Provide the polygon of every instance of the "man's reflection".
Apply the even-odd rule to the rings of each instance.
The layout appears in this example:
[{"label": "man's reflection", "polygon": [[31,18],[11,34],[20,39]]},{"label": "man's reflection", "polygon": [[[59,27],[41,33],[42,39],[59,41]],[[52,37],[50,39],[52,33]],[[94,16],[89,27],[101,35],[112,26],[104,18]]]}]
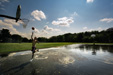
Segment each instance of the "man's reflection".
[{"label": "man's reflection", "polygon": [[92,50],[92,55],[96,55],[96,50],[95,45],[93,45]]},{"label": "man's reflection", "polygon": [[92,51],[92,55],[96,55],[96,50],[94,48]]}]

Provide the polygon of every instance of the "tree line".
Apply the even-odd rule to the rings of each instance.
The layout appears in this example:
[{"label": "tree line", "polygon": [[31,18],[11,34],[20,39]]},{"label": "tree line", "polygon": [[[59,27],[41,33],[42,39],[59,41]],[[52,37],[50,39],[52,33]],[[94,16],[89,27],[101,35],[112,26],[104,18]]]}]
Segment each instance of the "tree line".
[{"label": "tree line", "polygon": [[7,42],[15,42],[13,43],[19,42],[17,43],[26,42],[30,42],[30,40],[28,38],[24,37],[20,36],[22,35],[14,34],[10,34],[10,31],[7,29],[3,29],[1,30],[0,31],[0,42],[4,42],[2,43]]},{"label": "tree line", "polygon": [[[75,33],[71,34],[73,33],[68,33],[61,35],[55,36],[49,37],[51,38],[42,37],[38,37],[39,42],[85,42],[92,43],[90,42],[103,43],[113,43],[113,28],[109,28],[109,29],[98,32],[100,31],[96,31],[86,32]],[[19,43],[24,42],[31,42],[31,39],[29,39],[25,37],[23,37],[17,34],[10,34],[10,31],[7,29],[3,29],[1,30],[0,31],[0,42],[21,42]],[[95,37],[91,37],[92,34],[95,34]]]}]

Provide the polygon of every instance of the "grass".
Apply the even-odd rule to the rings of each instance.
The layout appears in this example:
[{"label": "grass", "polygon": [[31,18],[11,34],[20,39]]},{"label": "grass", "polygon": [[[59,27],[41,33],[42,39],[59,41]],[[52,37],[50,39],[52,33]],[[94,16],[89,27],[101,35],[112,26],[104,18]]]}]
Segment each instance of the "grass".
[{"label": "grass", "polygon": [[[31,50],[32,44],[33,43],[0,43],[0,54],[5,53],[13,52],[25,50]],[[53,47],[66,45],[75,44],[94,44],[92,43],[65,43],[61,42],[63,43],[58,42],[56,43],[42,43],[38,44],[37,42],[36,47],[36,48],[40,49],[44,48],[48,48]],[[113,45],[113,43],[94,43],[97,45]]]},{"label": "grass", "polygon": [[[31,50],[32,44],[33,43],[0,43],[0,53],[6,53],[19,51],[26,50]],[[40,49],[44,48],[48,48],[53,47],[67,45],[72,44],[74,43],[40,43],[38,44],[37,42],[36,47],[36,48]]]}]

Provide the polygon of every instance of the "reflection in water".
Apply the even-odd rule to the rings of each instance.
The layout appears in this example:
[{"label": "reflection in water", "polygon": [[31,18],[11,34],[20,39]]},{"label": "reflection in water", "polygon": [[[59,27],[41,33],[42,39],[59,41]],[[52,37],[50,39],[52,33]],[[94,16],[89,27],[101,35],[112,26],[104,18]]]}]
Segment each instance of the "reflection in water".
[{"label": "reflection in water", "polygon": [[93,45],[92,50],[92,55],[96,55],[96,49],[95,51],[96,47],[97,46]]},{"label": "reflection in water", "polygon": [[[113,64],[113,46],[112,45],[80,45],[78,47],[75,47],[75,50],[78,50],[78,51],[75,51],[75,53],[78,53],[79,52],[82,55],[88,58],[88,59],[90,59],[90,60],[96,60],[96,61],[100,61],[106,63],[106,64]],[[92,55],[97,55],[95,57],[91,56],[91,53]],[[73,48],[73,47],[70,47]],[[79,51],[80,51],[80,52]]]},{"label": "reflection in water", "polygon": [[36,54],[35,59],[47,59],[49,57],[42,55],[37,55]]},{"label": "reflection in water", "polygon": [[93,54],[94,52],[94,54],[98,51],[102,50],[104,52],[108,52],[113,53],[113,45],[80,45],[76,48],[80,48],[78,49],[83,50],[91,51],[91,49]]},{"label": "reflection in water", "polygon": [[94,48],[92,51],[92,55],[96,55],[96,50]]},{"label": "reflection in water", "polygon": [[11,53],[7,56],[13,56],[17,53]]},{"label": "reflection in water", "polygon": [[40,49],[40,51],[35,53],[35,56],[33,61],[31,62],[27,62],[30,60],[31,56],[31,51],[25,51],[12,53],[7,56],[9,57],[1,58],[0,59],[0,74],[3,73],[2,75],[9,75],[7,74],[16,75],[51,75],[67,75],[65,74],[72,75],[113,75],[113,70],[112,72],[113,66],[113,46],[101,45],[87,45],[75,44],[73,45],[69,45],[61,47],[45,49]]},{"label": "reflection in water", "polygon": [[61,59],[58,60],[64,65],[66,65],[74,62],[75,60],[73,57],[67,56],[65,57],[64,57]]},{"label": "reflection in water", "polygon": [[111,57],[107,58],[105,57],[104,61],[103,62],[107,64],[113,64],[113,58],[109,58]]}]

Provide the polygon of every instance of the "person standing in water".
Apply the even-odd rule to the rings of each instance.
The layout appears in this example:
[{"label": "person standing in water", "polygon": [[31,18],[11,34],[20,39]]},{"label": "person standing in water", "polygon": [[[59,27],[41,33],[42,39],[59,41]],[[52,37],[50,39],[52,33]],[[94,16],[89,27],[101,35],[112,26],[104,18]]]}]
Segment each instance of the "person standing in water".
[{"label": "person standing in water", "polygon": [[[32,51],[31,49],[32,53],[32,57],[31,62],[33,60],[34,54],[36,51],[40,51],[36,49],[36,43],[38,42],[39,43],[37,39],[37,37],[35,37],[33,38],[34,33],[33,31],[31,36],[32,44]],[[33,28],[32,26],[32,30],[35,30],[34,26]]]}]

